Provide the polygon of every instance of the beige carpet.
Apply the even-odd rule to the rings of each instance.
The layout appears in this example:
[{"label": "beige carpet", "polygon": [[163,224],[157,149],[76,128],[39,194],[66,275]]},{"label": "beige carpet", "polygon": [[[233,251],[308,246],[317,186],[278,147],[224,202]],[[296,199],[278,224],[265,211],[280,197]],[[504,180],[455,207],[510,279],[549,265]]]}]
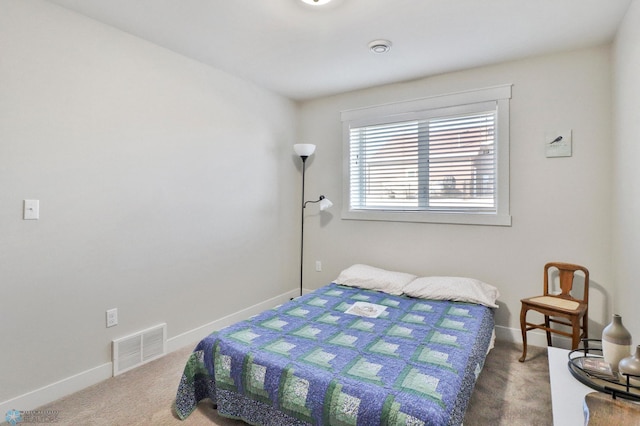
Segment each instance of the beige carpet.
[{"label": "beige carpet", "polygon": [[[172,404],[184,364],[192,348],[188,347],[136,369],[39,408],[41,410],[56,410],[59,414],[58,425],[178,425],[182,426],[205,425],[245,425],[241,422],[223,418],[217,415],[208,401],[202,402],[196,411],[184,421],[178,420],[172,410]],[[464,422],[464,426],[485,425],[506,425],[513,426],[552,425],[551,402],[546,348],[530,347],[527,362],[519,363],[518,358],[521,354],[521,345],[498,342],[489,355],[475,388]]]}]

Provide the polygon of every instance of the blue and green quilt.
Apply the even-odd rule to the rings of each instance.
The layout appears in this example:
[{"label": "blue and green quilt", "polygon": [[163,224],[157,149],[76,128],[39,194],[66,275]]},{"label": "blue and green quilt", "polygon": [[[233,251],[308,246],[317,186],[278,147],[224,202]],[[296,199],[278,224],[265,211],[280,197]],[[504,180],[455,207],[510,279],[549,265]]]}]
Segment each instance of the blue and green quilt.
[{"label": "blue and green quilt", "polygon": [[[253,425],[461,425],[477,377],[483,365],[494,327],[493,310],[484,306],[466,303],[418,299],[331,284],[313,292],[214,333],[202,340],[188,359],[180,382],[175,404],[176,413],[184,420],[195,408],[199,401],[208,398],[216,404],[220,415],[241,419]],[[358,300],[385,307],[381,315],[375,318],[344,313]]]}]

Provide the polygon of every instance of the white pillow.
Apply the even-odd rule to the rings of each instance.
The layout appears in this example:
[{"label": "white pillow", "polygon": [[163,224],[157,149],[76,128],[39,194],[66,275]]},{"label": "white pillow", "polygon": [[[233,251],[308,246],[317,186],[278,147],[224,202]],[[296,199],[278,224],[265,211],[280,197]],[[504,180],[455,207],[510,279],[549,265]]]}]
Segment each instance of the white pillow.
[{"label": "white pillow", "polygon": [[404,287],[403,292],[409,296],[426,299],[443,300],[448,300],[474,303],[484,305],[493,308],[499,308],[495,302],[500,295],[498,289],[493,286],[476,279],[460,277],[434,277],[423,277],[415,279]]},{"label": "white pillow", "polygon": [[371,266],[360,264],[355,264],[341,272],[334,282],[343,285],[380,291],[395,295],[401,295],[405,286],[418,276],[401,272],[389,271]]}]

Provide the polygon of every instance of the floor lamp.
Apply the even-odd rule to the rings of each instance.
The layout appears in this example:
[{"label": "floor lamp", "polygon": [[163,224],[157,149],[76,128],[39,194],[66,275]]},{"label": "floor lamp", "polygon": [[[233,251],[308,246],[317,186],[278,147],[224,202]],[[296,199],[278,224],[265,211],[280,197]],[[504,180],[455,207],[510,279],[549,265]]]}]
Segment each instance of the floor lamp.
[{"label": "floor lamp", "polygon": [[315,144],[294,144],[294,150],[296,153],[302,160],[302,188],[301,223],[300,264],[300,297],[303,293],[303,271],[304,249],[304,213],[307,203],[319,203],[320,210],[323,211],[331,207],[334,204],[322,194],[317,200],[313,200],[305,201],[305,179],[306,161],[315,151]]}]

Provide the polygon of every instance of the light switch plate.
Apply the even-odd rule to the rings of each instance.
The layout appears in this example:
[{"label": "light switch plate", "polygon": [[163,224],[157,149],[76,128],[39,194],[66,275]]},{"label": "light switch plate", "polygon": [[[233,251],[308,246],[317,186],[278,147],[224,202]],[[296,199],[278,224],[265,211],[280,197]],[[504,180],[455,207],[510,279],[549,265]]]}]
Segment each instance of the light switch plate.
[{"label": "light switch plate", "polygon": [[23,220],[35,220],[39,219],[39,200],[24,200],[24,205]]},{"label": "light switch plate", "polygon": [[568,157],[572,156],[572,131],[570,130],[558,131],[549,131],[545,132],[545,154],[547,158],[556,157]]}]

